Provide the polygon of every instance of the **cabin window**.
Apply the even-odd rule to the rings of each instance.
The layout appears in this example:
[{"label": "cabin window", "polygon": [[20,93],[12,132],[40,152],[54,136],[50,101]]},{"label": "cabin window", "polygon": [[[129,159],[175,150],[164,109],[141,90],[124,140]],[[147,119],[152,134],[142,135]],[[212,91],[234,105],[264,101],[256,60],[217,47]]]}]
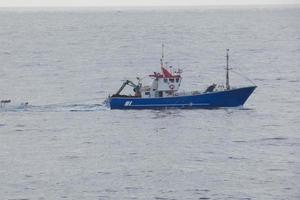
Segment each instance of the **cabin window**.
[{"label": "cabin window", "polygon": [[172,83],[174,83],[174,79],[170,79],[168,80]]},{"label": "cabin window", "polygon": [[166,79],[164,79],[164,82],[167,83],[169,81]]},{"label": "cabin window", "polygon": [[176,78],[176,82],[178,83],[179,82],[179,78]]},{"label": "cabin window", "polygon": [[158,95],[159,93],[159,97],[163,97],[163,92],[161,91],[159,91]]},{"label": "cabin window", "polygon": [[145,95],[150,95],[150,92],[145,92]]}]

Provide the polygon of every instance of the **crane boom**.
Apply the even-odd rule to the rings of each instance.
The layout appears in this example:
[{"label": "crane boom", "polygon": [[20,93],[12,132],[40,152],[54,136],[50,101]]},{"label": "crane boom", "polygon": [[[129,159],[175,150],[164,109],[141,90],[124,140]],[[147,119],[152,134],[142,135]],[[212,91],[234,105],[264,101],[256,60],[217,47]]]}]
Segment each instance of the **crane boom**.
[{"label": "crane boom", "polygon": [[138,85],[129,80],[126,80],[119,89],[113,96],[117,96],[120,95],[120,94],[126,86],[127,85],[131,86],[132,87],[133,87],[134,92],[137,92],[135,93],[139,92],[141,86],[139,83]]}]

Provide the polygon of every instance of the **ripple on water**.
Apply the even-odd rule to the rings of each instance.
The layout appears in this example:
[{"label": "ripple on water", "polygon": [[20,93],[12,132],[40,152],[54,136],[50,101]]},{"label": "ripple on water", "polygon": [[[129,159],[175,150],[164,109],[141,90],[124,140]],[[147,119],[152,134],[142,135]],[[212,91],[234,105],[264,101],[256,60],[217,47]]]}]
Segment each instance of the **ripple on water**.
[{"label": "ripple on water", "polygon": [[109,196],[98,196],[98,200],[102,200],[111,199]]},{"label": "ripple on water", "polygon": [[103,191],[110,193],[117,193],[119,191],[112,189],[106,189]]},{"label": "ripple on water", "polygon": [[104,172],[101,171],[97,172],[97,174],[104,175],[110,175],[112,173],[110,172]]},{"label": "ripple on water", "polygon": [[200,162],[204,162],[206,160],[202,159],[197,159],[193,161]]},{"label": "ripple on water", "polygon": [[81,157],[74,155],[67,155],[69,156],[65,156],[64,158],[74,160],[72,159],[77,159]]},{"label": "ripple on water", "polygon": [[34,176],[30,175],[27,175],[26,173],[25,177],[28,178],[32,178]]},{"label": "ripple on water", "polygon": [[7,199],[10,200],[31,200],[28,198],[13,198],[11,199]]},{"label": "ripple on water", "polygon": [[241,157],[237,157],[229,156],[228,159],[237,160],[245,160],[247,158]]},{"label": "ripple on water", "polygon": [[24,127],[26,126],[22,124],[18,124],[15,126],[21,128],[19,127]]},{"label": "ripple on water", "polygon": [[128,177],[132,177],[136,176],[136,175],[128,173],[127,172],[124,176]]},{"label": "ripple on water", "polygon": [[142,189],[142,188],[130,186],[128,186],[123,189],[127,190],[131,190],[129,191],[136,190]]},{"label": "ripple on water", "polygon": [[246,143],[248,141],[240,140],[236,140],[231,142],[240,143]]},{"label": "ripple on water", "polygon": [[292,83],[296,83],[300,82],[300,80],[289,80],[288,82]]},{"label": "ripple on water", "polygon": [[266,170],[270,171],[285,171],[285,169],[280,169],[273,168],[269,169]]},{"label": "ripple on water", "polygon": [[[200,195],[204,195],[206,192],[206,194],[211,190],[205,189],[187,189],[189,190],[184,190],[190,193],[191,191],[193,194]],[[208,198],[206,197],[201,197],[204,198]]]},{"label": "ripple on water", "polygon": [[86,142],[82,142],[82,144],[86,144],[89,145],[94,143],[90,141],[89,141],[84,141]]},{"label": "ripple on water", "polygon": [[277,140],[286,140],[289,138],[285,137],[274,137],[270,138],[266,138],[260,139],[263,141]]}]

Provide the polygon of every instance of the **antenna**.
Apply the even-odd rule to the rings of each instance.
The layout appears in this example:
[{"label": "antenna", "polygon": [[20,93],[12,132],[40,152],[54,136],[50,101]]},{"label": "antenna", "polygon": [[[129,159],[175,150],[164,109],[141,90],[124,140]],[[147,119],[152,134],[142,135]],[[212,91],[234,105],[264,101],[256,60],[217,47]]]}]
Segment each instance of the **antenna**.
[{"label": "antenna", "polygon": [[229,80],[229,49],[226,49],[226,89],[229,90],[230,89]]}]

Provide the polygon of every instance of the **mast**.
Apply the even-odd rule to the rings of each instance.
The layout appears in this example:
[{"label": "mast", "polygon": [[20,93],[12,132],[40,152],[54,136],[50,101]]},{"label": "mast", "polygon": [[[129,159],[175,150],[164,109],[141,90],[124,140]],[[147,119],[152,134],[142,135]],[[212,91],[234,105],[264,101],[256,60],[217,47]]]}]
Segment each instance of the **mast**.
[{"label": "mast", "polygon": [[230,89],[229,80],[229,49],[226,49],[226,89],[229,90]]},{"label": "mast", "polygon": [[161,62],[161,68],[163,68],[164,54],[164,44],[162,42],[162,56],[160,60]]}]

